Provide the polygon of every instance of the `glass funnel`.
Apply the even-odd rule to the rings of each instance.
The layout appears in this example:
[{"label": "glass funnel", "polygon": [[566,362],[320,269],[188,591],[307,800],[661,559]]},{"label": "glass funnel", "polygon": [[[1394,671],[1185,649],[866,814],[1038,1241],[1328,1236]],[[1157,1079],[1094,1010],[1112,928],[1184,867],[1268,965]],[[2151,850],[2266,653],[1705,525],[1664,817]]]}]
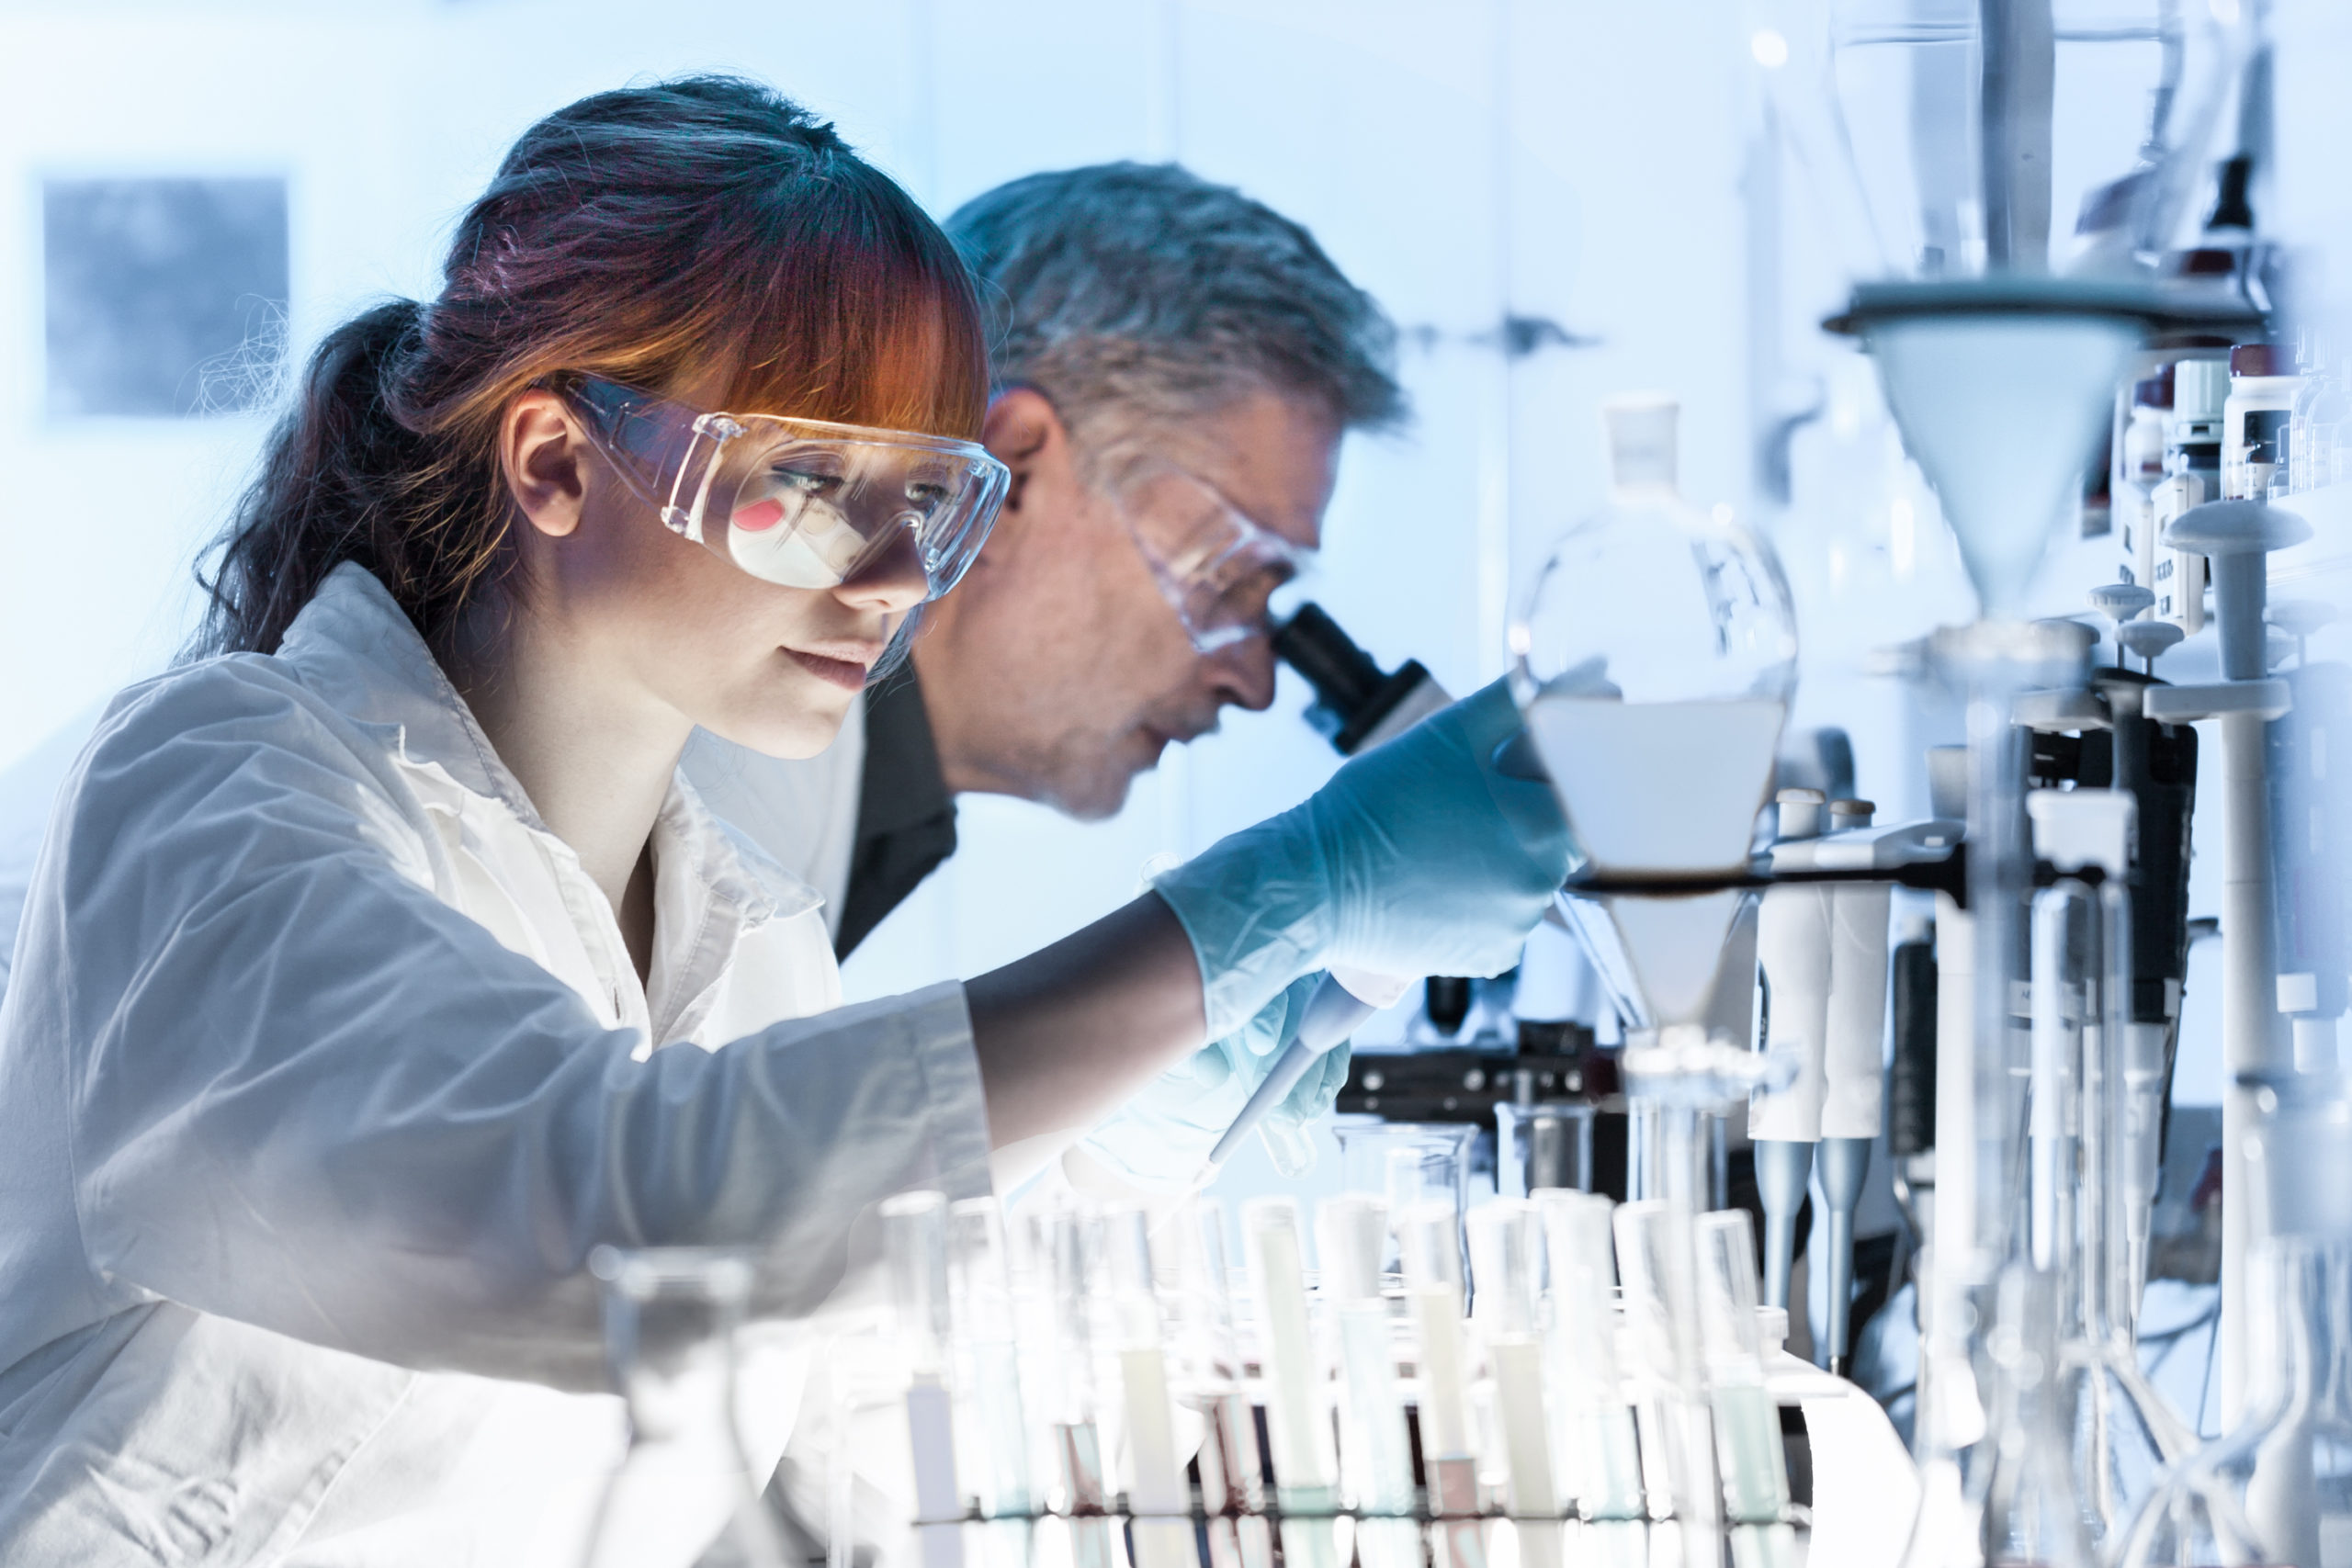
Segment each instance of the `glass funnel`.
[{"label": "glass funnel", "polygon": [[644,1562],[677,1561],[681,1543],[725,1541],[731,1560],[752,1568],[784,1568],[786,1554],[743,1450],[737,1423],[737,1335],[753,1280],[750,1261],[723,1250],[684,1247],[624,1250],[603,1247],[591,1255],[591,1269],[602,1285],[606,1347],[611,1374],[628,1408],[628,1450],[604,1496],[582,1568],[636,1568]]}]

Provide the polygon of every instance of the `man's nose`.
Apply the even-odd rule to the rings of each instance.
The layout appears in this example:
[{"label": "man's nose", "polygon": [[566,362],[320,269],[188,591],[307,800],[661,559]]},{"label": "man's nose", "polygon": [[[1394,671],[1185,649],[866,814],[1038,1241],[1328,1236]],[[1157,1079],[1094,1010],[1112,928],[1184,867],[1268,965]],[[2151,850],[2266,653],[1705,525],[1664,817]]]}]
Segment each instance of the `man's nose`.
[{"label": "man's nose", "polygon": [[1212,683],[1221,705],[1231,704],[1255,713],[1270,707],[1275,693],[1275,659],[1269,637],[1252,634],[1206,657],[1212,674]]}]

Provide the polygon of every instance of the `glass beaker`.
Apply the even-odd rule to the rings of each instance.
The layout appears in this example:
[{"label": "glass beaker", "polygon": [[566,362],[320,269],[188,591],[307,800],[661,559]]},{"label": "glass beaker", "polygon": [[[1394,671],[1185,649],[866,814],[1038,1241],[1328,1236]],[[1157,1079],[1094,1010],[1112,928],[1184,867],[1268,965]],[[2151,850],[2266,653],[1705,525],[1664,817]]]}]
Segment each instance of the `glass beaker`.
[{"label": "glass beaker", "polygon": [[752,1568],[784,1568],[786,1553],[741,1444],[737,1420],[737,1333],[753,1281],[752,1264],[741,1254],[718,1249],[672,1247],[625,1250],[601,1246],[591,1255],[590,1269],[603,1287],[605,1331],[611,1375],[628,1409],[629,1447],[601,1503],[582,1568],[637,1568],[644,1562],[674,1560],[683,1542],[728,1542],[734,1561]]},{"label": "glass beaker", "polygon": [[[1340,1145],[1343,1190],[1380,1198],[1392,1218],[1429,1202],[1444,1202],[1454,1210],[1457,1236],[1468,1205],[1468,1176],[1472,1148],[1481,1129],[1470,1123],[1391,1122],[1371,1115],[1342,1115],[1332,1118],[1333,1131]],[[1383,1260],[1383,1272],[1395,1273],[1399,1258],[1392,1242]]]},{"label": "glass beaker", "polygon": [[1545,1189],[1591,1190],[1595,1106],[1588,1101],[1547,1101],[1525,1106],[1506,1102],[1497,1104],[1498,1195],[1522,1199]]}]

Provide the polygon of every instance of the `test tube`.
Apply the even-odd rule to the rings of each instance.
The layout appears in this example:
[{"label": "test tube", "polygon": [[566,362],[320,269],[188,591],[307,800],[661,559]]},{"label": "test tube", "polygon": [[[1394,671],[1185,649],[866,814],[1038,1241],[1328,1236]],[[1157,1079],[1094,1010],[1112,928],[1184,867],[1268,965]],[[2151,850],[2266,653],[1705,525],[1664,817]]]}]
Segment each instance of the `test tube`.
[{"label": "test tube", "polygon": [[1561,1560],[1562,1534],[1558,1521],[1564,1513],[1545,1411],[1544,1348],[1539,1321],[1542,1240],[1534,1205],[1525,1200],[1498,1198],[1471,1212],[1467,1220],[1475,1296],[1474,1323],[1484,1346],[1496,1440],[1489,1451],[1489,1469],[1498,1472],[1525,1568],[1555,1568]]},{"label": "test tube", "polygon": [[1031,1215],[1029,1228],[1032,1255],[1048,1313],[1052,1351],[1045,1361],[1040,1397],[1053,1456],[1057,1511],[1070,1517],[1069,1541],[1076,1568],[1110,1568],[1114,1561],[1108,1515],[1110,1499],[1105,1475],[1094,1367],[1089,1286],[1099,1227],[1088,1216],[1066,1205]]},{"label": "test tube", "polygon": [[908,1373],[905,1405],[914,1489],[914,1529],[924,1568],[962,1568],[965,1503],[956,1477],[954,1404],[947,1382],[951,1316],[946,1244],[946,1199],[935,1190],[902,1193],[883,1201],[880,1213],[899,1355]]},{"label": "test tube", "polygon": [[1644,1456],[1652,1516],[1657,1517],[1663,1501],[1693,1558],[1702,1558],[1722,1518],[1721,1491],[1716,1483],[1710,1420],[1695,1348],[1691,1216],[1664,1200],[1638,1200],[1617,1207],[1612,1218],[1631,1343],[1644,1366],[1652,1393],[1647,1410],[1654,1437]]},{"label": "test tube", "polygon": [[1761,1355],[1753,1231],[1746,1211],[1733,1210],[1699,1215],[1696,1224],[1699,1251],[1698,1298],[1702,1353],[1706,1367],[1726,1519],[1733,1530],[1735,1557],[1746,1568],[1773,1568],[1794,1561],[1794,1534],[1787,1522],[1790,1496],[1777,1409],[1766,1388]]},{"label": "test tube", "polygon": [[1437,1517],[1434,1560],[1436,1568],[1474,1568],[1485,1561],[1476,1459],[1472,1449],[1467,1393],[1467,1355],[1462,1322],[1463,1285],[1458,1223],[1452,1204],[1419,1204],[1398,1216],[1397,1225],[1406,1295],[1412,1320],[1420,1386],[1419,1409],[1422,1453],[1431,1514]]},{"label": "test tube", "polygon": [[1033,1507],[1028,1465],[1028,1430],[1022,1394],[1017,1340],[1001,1209],[993,1196],[955,1201],[948,1209],[948,1255],[956,1370],[967,1391],[976,1429],[972,1450],[983,1472],[982,1510],[993,1518],[1024,1518]]},{"label": "test tube", "polygon": [[1169,1373],[1153,1267],[1148,1213],[1138,1206],[1116,1211],[1106,1219],[1104,1285],[1125,1408],[1125,1490],[1132,1528],[1134,1568],[1191,1568],[1193,1558],[1189,1489],[1176,1443]]},{"label": "test tube", "polygon": [[1367,1195],[1347,1194],[1325,1201],[1316,1213],[1317,1237],[1323,1292],[1330,1306],[1342,1376],[1340,1464],[1344,1486],[1362,1519],[1356,1534],[1364,1568],[1419,1568],[1420,1558],[1409,1436],[1396,1368],[1388,1306],[1381,1292],[1381,1265],[1388,1236],[1385,1205]]},{"label": "test tube", "polygon": [[1323,1381],[1310,1325],[1297,1204],[1288,1197],[1250,1199],[1242,1207],[1244,1242],[1257,1312],[1268,1424],[1285,1561],[1293,1568],[1338,1568],[1337,1542],[1333,1521],[1340,1503],[1329,1414],[1321,1396]]},{"label": "test tube", "polygon": [[1180,1395],[1197,1409],[1204,1421],[1203,1443],[1196,1456],[1212,1568],[1271,1568],[1273,1546],[1264,1512],[1260,1450],[1254,1414],[1244,1384],[1229,1297],[1225,1210],[1216,1199],[1194,1198],[1170,1222],[1176,1262],[1176,1308]]},{"label": "test tube", "polygon": [[1644,1516],[1641,1462],[1634,1421],[1616,1353],[1615,1270],[1611,1231],[1611,1200],[1601,1194],[1547,1190],[1534,1199],[1544,1233],[1549,1277],[1548,1370],[1566,1490],[1586,1521],[1639,1521]]}]

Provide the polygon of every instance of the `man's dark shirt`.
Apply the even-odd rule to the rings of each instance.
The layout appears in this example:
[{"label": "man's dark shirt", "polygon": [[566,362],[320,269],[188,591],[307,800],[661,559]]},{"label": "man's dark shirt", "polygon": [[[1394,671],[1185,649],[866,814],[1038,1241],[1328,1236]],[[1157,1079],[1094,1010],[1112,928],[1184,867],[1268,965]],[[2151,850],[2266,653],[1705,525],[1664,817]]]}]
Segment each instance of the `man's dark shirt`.
[{"label": "man's dark shirt", "polygon": [[865,744],[857,817],[843,905],[835,939],[837,956],[843,959],[956,848],[956,806],[944,776],[914,669],[907,664],[866,693]]}]

